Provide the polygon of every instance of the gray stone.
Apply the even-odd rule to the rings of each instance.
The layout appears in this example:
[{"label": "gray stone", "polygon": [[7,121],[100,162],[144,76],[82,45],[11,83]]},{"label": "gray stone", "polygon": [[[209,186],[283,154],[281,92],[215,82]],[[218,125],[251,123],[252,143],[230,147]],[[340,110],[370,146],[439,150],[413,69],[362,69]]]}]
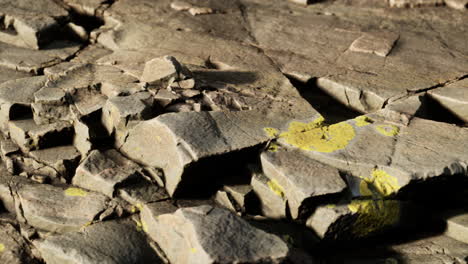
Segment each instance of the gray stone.
[{"label": "gray stone", "polygon": [[[181,180],[185,168],[203,158],[226,153],[254,146],[265,142],[271,139],[263,128],[270,127],[282,127],[288,119],[279,113],[262,113],[258,111],[241,111],[239,112],[185,112],[164,114],[153,119],[141,122],[131,131],[121,150],[125,155],[138,162],[148,166],[162,168],[165,174],[165,182],[168,193],[173,196]],[[150,143],[152,148],[142,148]]]},{"label": "gray stone", "polygon": [[29,153],[31,157],[42,163],[43,163],[55,169],[60,175],[66,179],[70,179],[75,172],[76,166],[77,166],[81,156],[77,149],[73,146],[58,146],[60,147],[55,147],[38,150],[32,151]]},{"label": "gray stone", "polygon": [[77,89],[73,92],[71,94],[72,99],[75,107],[76,107],[79,116],[86,116],[91,114],[102,109],[106,102],[107,98],[103,95],[97,90],[93,88],[84,88],[80,89]]},{"label": "gray stone", "polygon": [[351,51],[358,52],[366,53],[375,54],[382,57],[386,57],[390,52],[394,45],[394,44],[398,39],[399,35],[395,33],[389,32],[377,32],[369,33],[364,34],[353,42],[349,48]]},{"label": "gray stone", "polygon": [[154,97],[155,101],[162,107],[165,107],[172,103],[174,101],[180,98],[180,96],[175,93],[170,91],[166,89],[161,89],[159,90],[158,90]]},{"label": "gray stone", "polygon": [[[22,149],[26,151],[28,150],[41,149],[47,147],[57,146],[57,143],[68,141],[65,139],[70,138],[70,143],[73,135],[72,123],[61,121],[50,124],[42,125],[38,125],[31,119],[27,119],[25,120],[21,120],[9,121],[8,124],[9,132],[12,140]],[[62,137],[58,141],[56,137]]]},{"label": "gray stone", "polygon": [[142,221],[147,227],[146,231],[152,239],[156,241],[171,262],[178,263],[236,263],[240,262],[257,263],[265,262],[278,263],[285,260],[289,253],[288,246],[280,238],[265,232],[250,225],[244,220],[232,213],[224,209],[208,206],[195,207],[179,209],[174,213],[169,213],[156,215],[148,208],[144,208],[141,215]]},{"label": "gray stone", "polygon": [[183,80],[188,77],[188,73],[183,71],[183,67],[174,57],[170,56],[166,56],[159,58],[155,58],[146,62],[145,67],[140,79],[142,81],[161,88],[167,88],[175,81]]},{"label": "gray stone", "polygon": [[190,7],[188,11],[192,16],[203,15],[210,14],[214,13],[214,10],[208,7]]},{"label": "gray stone", "polygon": [[2,83],[11,80],[19,79],[27,77],[31,77],[31,74],[29,73],[19,71],[7,68],[2,67],[0,71],[0,83]]},{"label": "gray stone", "polygon": [[446,5],[452,8],[462,10],[466,10],[468,7],[468,1],[466,0],[446,0],[444,1]]},{"label": "gray stone", "polygon": [[465,212],[461,211],[445,219],[446,221],[447,226],[445,232],[446,235],[464,243],[468,243],[468,214]]},{"label": "gray stone", "polygon": [[141,206],[148,203],[158,202],[160,201],[167,200],[169,197],[165,191],[163,187],[158,186],[146,180],[141,180],[136,183],[123,186],[118,190],[118,195],[123,199],[131,204],[137,208],[135,209],[141,210]]},{"label": "gray stone", "polygon": [[2,136],[0,136],[0,151],[3,158],[4,158],[9,154],[16,152],[19,150],[19,147],[13,142],[9,139],[7,139]]},{"label": "gray stone", "polygon": [[19,187],[17,191],[18,199],[22,209],[21,214],[29,225],[42,230],[62,233],[63,232],[76,231],[94,221],[107,206],[108,200],[105,196],[73,187],[65,188],[52,186],[44,184],[28,184]]},{"label": "gray stone", "polygon": [[410,7],[429,6],[435,6],[444,4],[444,0],[389,0],[389,5],[392,7],[396,7],[400,8],[405,7]]},{"label": "gray stone", "polygon": [[38,124],[46,124],[55,122],[61,120],[71,120],[70,113],[67,95],[62,89],[58,88],[51,88],[45,87],[34,93],[35,103],[32,103],[31,106],[33,111],[33,115],[34,121]]},{"label": "gray stone", "polygon": [[468,88],[468,78],[452,83],[443,87],[437,88],[428,92],[429,96],[435,100],[463,121],[468,122],[468,94],[466,91]]},{"label": "gray stone", "polygon": [[118,151],[112,149],[104,152],[97,150],[93,150],[82,162],[76,170],[76,174],[73,178],[73,184],[80,187],[102,193],[110,197],[113,197],[115,191],[118,186],[126,181],[138,178],[140,175],[140,168],[138,165],[122,156]]},{"label": "gray stone", "polygon": [[35,263],[31,255],[31,251],[26,241],[21,235],[11,224],[7,223],[0,223],[0,262],[4,263],[13,264],[31,263]]},{"label": "gray stone", "polygon": [[192,6],[192,4],[182,1],[173,1],[170,5],[171,8],[177,11],[185,11],[189,10]]},{"label": "gray stone", "polygon": [[252,201],[251,200],[253,194],[253,190],[251,185],[245,184],[241,184],[239,185],[225,185],[224,184],[223,189],[235,202],[242,210],[246,210],[249,205],[247,204]]},{"label": "gray stone", "polygon": [[239,211],[239,208],[236,208],[236,204],[232,202],[227,192],[223,191],[219,190],[221,191],[217,191],[214,197],[214,199],[216,202],[217,203],[223,207],[233,212],[235,212]]},{"label": "gray stone", "polygon": [[137,230],[134,224],[129,221],[109,221],[91,225],[84,228],[81,231],[68,233],[64,235],[55,235],[49,236],[43,240],[34,241],[34,244],[38,249],[42,257],[46,263],[51,264],[67,263],[79,264],[104,263],[109,264],[132,263],[162,263],[148,243],[145,235]]},{"label": "gray stone", "polygon": [[262,215],[273,219],[279,219],[286,218],[287,210],[287,206],[285,197],[284,192],[278,184],[268,179],[264,174],[260,173],[253,173],[251,181],[251,185],[255,194],[256,194],[259,199],[260,205],[260,210]]},{"label": "gray stone", "polygon": [[289,209],[293,218],[297,218],[301,211],[301,207],[305,205],[306,200],[325,195],[337,194],[345,190],[347,186],[341,177],[337,169],[321,163],[309,158],[300,151],[291,149],[281,148],[265,151],[261,155],[261,161],[264,174],[268,177],[271,186],[275,186],[280,192],[284,193],[284,198],[287,199]]}]

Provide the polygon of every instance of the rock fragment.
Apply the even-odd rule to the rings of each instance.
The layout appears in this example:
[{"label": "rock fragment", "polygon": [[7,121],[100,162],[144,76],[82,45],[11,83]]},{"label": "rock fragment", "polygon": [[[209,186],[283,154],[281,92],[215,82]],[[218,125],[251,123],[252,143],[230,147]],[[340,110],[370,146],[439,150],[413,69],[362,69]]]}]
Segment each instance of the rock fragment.
[{"label": "rock fragment", "polygon": [[142,212],[142,221],[147,227],[146,231],[152,239],[156,241],[171,262],[178,263],[190,263],[192,259],[196,259],[199,263],[244,263],[279,262],[287,259],[289,252],[288,246],[279,237],[265,232],[252,226],[236,215],[224,209],[208,206],[195,207],[179,209],[174,213],[159,214],[156,218],[147,207]]},{"label": "rock fragment", "polygon": [[62,233],[63,232],[76,231],[94,221],[107,206],[108,199],[103,195],[83,190],[83,189],[73,187],[65,188],[52,186],[44,184],[27,184],[19,187],[17,191],[22,210],[21,214],[29,225],[42,230]]},{"label": "rock fragment", "polygon": [[185,80],[190,74],[183,67],[174,57],[170,56],[166,56],[159,58],[155,58],[147,62],[146,62],[144,70],[140,80],[154,86],[161,88],[166,88],[170,86],[174,81]]},{"label": "rock fragment", "polygon": [[264,174],[260,173],[253,173],[251,181],[251,185],[254,192],[257,196],[259,200],[260,204],[260,211],[263,216],[274,219],[282,219],[286,218],[287,214],[287,202],[285,198],[284,191],[280,185],[275,181],[268,179]]},{"label": "rock fragment", "polygon": [[38,124],[46,124],[55,122],[61,120],[71,120],[67,95],[62,89],[58,88],[49,88],[45,87],[35,93],[34,92],[35,102],[31,104],[33,112],[34,121]]},{"label": "rock fragment", "polygon": [[104,152],[97,150],[92,150],[85,160],[79,165],[73,178],[73,184],[77,186],[102,193],[112,198],[118,185],[130,180],[135,179],[140,176],[140,168],[138,165],[122,156],[120,153],[113,149]]},{"label": "rock fragment", "polygon": [[396,7],[400,8],[405,7],[411,7],[409,8],[424,6],[433,6],[442,5],[444,4],[444,0],[389,0],[389,3],[390,7]]},{"label": "rock fragment", "polygon": [[71,175],[73,175],[80,159],[80,154],[75,147],[71,146],[58,146],[60,147],[55,147],[38,150],[31,151],[29,155],[38,161],[47,165],[55,169],[60,175],[66,179],[71,179]]},{"label": "rock fragment", "polygon": [[272,151],[264,151],[261,155],[261,161],[264,174],[267,176],[272,185],[274,182],[279,188],[283,190],[285,198],[288,202],[288,206],[293,218],[297,218],[306,200],[325,195],[337,194],[346,189],[346,185],[340,176],[337,169],[321,163],[309,158],[298,150],[289,150],[284,148],[280,148]]},{"label": "rock fragment", "polygon": [[129,221],[108,221],[91,225],[78,232],[73,232],[62,235],[55,235],[49,236],[43,240],[38,240],[34,242],[44,260],[48,263],[72,263],[76,264],[95,263],[106,263],[110,264],[129,263],[162,263],[148,243],[146,238],[143,233],[137,231],[136,226]]},{"label": "rock fragment", "polygon": [[468,78],[464,79],[436,89],[434,89],[428,92],[429,96],[435,100],[463,121],[468,122],[468,94],[466,91],[468,88]]},{"label": "rock fragment", "polygon": [[37,263],[33,259],[28,244],[18,231],[9,223],[0,223],[0,262],[3,263],[13,264],[32,263]]},{"label": "rock fragment", "polygon": [[454,215],[446,218],[445,221],[446,219],[447,226],[445,232],[446,235],[453,238],[457,240],[468,244],[468,214],[465,212],[461,211]]},{"label": "rock fragment", "polygon": [[193,7],[192,6],[191,4],[183,1],[173,1],[170,5],[171,8],[177,11],[186,11]]},{"label": "rock fragment", "polygon": [[193,16],[209,14],[212,14],[214,12],[213,9],[206,7],[192,7],[187,11]]},{"label": "rock fragment", "polygon": [[9,121],[8,126],[10,135],[13,141],[22,149],[26,151],[30,150],[39,149],[56,146],[62,144],[70,143],[73,135],[73,129],[71,123],[63,121],[60,121],[55,123],[43,125],[38,125],[31,119],[24,120]]},{"label": "rock fragment", "polygon": [[399,37],[399,35],[395,33],[389,32],[371,32],[365,33],[360,37],[354,41],[351,45],[349,49],[352,51],[366,53],[375,54],[382,57],[386,57],[389,54]]},{"label": "rock fragment", "polygon": [[462,10],[466,10],[468,7],[468,1],[466,0],[446,0],[444,1],[446,5],[452,8]]}]

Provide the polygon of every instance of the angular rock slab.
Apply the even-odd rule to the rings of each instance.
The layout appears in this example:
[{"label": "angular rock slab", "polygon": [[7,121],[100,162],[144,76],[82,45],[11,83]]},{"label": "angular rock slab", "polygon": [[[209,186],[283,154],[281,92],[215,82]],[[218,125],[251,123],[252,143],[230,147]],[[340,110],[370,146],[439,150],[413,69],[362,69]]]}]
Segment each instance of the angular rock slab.
[{"label": "angular rock slab", "polygon": [[463,212],[456,215],[449,217],[446,218],[446,222],[447,226],[445,232],[446,235],[451,237],[457,240],[468,244],[468,213],[464,212]]},{"label": "angular rock slab", "polygon": [[261,161],[264,174],[284,192],[285,199],[287,199],[292,218],[297,218],[300,212],[301,207],[306,199],[320,196],[340,193],[347,187],[336,168],[318,162],[308,157],[298,150],[282,148],[272,149],[265,151],[261,154]]},{"label": "angular rock slab", "polygon": [[144,233],[137,231],[135,224],[128,221],[110,221],[91,225],[78,232],[73,232],[62,235],[49,236],[43,240],[34,241],[34,244],[47,264],[52,264],[68,263],[79,264],[104,263],[109,264],[132,263],[162,263],[148,243]]},{"label": "angular rock slab", "polygon": [[3,263],[13,264],[32,263],[37,263],[31,259],[31,252],[27,243],[21,235],[11,224],[5,223],[0,223],[0,262]]},{"label": "angular rock slab", "polygon": [[395,194],[400,189],[412,181],[423,180],[434,177],[458,174],[467,174],[468,154],[465,147],[468,137],[468,129],[448,124],[414,117],[409,124],[381,120],[386,110],[373,114],[374,115],[361,116],[351,120],[331,125],[324,125],[319,119],[308,123],[292,122],[286,132],[273,131],[279,139],[279,143],[291,147],[302,149],[306,155],[318,161],[337,168],[348,173],[352,177],[347,177],[347,181],[354,196],[372,196],[378,198]]},{"label": "angular rock slab", "polygon": [[171,262],[176,263],[259,263],[267,262],[278,263],[285,260],[289,253],[288,246],[279,237],[265,232],[252,226],[236,215],[224,209],[208,206],[193,207],[178,209],[175,213],[161,214],[156,217],[146,208],[141,212],[142,221],[147,228],[147,232],[152,239],[156,241]]},{"label": "angular rock slab", "polygon": [[113,149],[103,152],[94,149],[78,167],[72,181],[74,185],[101,193],[113,198],[116,187],[120,184],[128,180],[135,179],[140,176],[140,167],[130,160],[121,155],[118,151]]},{"label": "angular rock slab", "polygon": [[269,179],[262,173],[253,173],[251,181],[251,185],[254,192],[259,199],[260,211],[263,216],[274,219],[282,219],[286,218],[287,214],[287,202],[285,198],[284,191],[280,185],[275,181]]},{"label": "angular rock slab", "polygon": [[41,184],[27,184],[19,187],[17,192],[22,211],[21,213],[28,224],[39,229],[54,232],[63,232],[76,231],[92,222],[107,206],[108,199],[103,195],[86,191],[75,187],[64,188]]},{"label": "angular rock slab", "polygon": [[[263,113],[259,111],[241,111],[239,112],[192,112],[163,114],[153,119],[139,123],[133,130],[129,131],[129,135],[121,150],[125,155],[142,164],[163,169],[165,174],[165,186],[171,197],[176,191],[186,167],[202,159],[254,146],[268,141],[271,137],[262,130],[266,127],[282,127],[289,119],[280,113]],[[152,146],[147,148],[142,146]]]},{"label": "angular rock slab", "polygon": [[468,122],[468,78],[455,82],[440,88],[434,89],[428,92],[429,96],[435,100],[463,121]]}]

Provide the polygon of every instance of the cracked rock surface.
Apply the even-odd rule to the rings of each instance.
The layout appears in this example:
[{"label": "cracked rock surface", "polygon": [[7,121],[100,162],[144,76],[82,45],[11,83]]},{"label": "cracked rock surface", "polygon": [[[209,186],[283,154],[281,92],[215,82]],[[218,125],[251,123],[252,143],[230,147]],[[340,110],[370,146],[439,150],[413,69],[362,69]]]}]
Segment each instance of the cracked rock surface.
[{"label": "cracked rock surface", "polygon": [[29,264],[240,263],[468,263],[468,2],[464,0],[332,0],[318,1],[288,0],[159,0],[0,0],[0,263]]}]

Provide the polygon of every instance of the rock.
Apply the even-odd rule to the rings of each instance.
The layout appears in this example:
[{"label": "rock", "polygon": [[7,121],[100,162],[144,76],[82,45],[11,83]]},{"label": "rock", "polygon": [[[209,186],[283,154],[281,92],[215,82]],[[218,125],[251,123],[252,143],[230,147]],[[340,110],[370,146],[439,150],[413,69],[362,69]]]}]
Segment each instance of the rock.
[{"label": "rock", "polygon": [[252,196],[254,195],[253,190],[251,185],[245,184],[241,184],[239,185],[225,185],[224,184],[223,189],[236,204],[240,207],[242,211],[247,210],[247,212],[250,208],[253,198]]},{"label": "rock", "polygon": [[[203,158],[222,154],[254,146],[268,141],[269,137],[262,129],[270,124],[279,128],[286,122],[280,114],[263,114],[257,111],[243,111],[241,112],[181,112],[161,115],[153,119],[141,122],[131,131],[121,150],[125,155],[142,164],[152,167],[162,168],[165,174],[166,188],[170,196],[174,195],[181,181],[185,168]],[[153,147],[150,149],[141,147],[149,144]],[[209,145],[205,139],[210,139]]]},{"label": "rock", "polygon": [[97,150],[92,150],[87,157],[78,167],[72,181],[74,185],[87,189],[100,192],[112,198],[117,187],[127,181],[138,178],[140,175],[140,167],[133,162],[127,159],[114,149],[111,149],[104,152]]},{"label": "rock", "polygon": [[31,74],[29,73],[19,71],[7,68],[2,67],[0,73],[0,83],[6,82],[6,81],[24,78],[29,77],[31,77]]},{"label": "rock", "polygon": [[466,0],[446,0],[444,1],[446,5],[452,8],[462,10],[466,10],[468,7],[468,1]]},{"label": "rock", "polygon": [[18,146],[9,139],[7,139],[2,136],[0,136],[0,150],[2,157],[3,158],[4,158],[9,154],[16,152],[20,150]]},{"label": "rock", "polygon": [[0,223],[0,261],[3,263],[13,264],[30,263],[37,263],[33,259],[31,255],[31,251],[26,241],[21,235],[11,224],[5,223]]},{"label": "rock", "polygon": [[444,1],[442,0],[389,0],[390,7],[400,7],[398,8],[405,7],[410,7],[429,6],[435,6],[444,4]]},{"label": "rock", "polygon": [[76,108],[79,116],[86,116],[96,112],[102,109],[106,102],[107,98],[103,95],[97,90],[92,88],[84,88],[80,89],[76,89],[71,95],[74,105]]},{"label": "rock", "polygon": [[139,83],[130,83],[122,85],[121,84],[113,83],[106,83],[108,82],[101,84],[101,93],[109,98],[113,97],[122,96],[127,96],[132,95],[136,93],[145,91],[144,85],[143,85]]},{"label": "rock", "polygon": [[61,18],[68,17],[68,12],[58,4],[53,1],[47,0],[32,1],[30,0],[23,0],[19,1],[2,1],[0,8],[0,17],[2,17],[2,27],[8,30],[0,32],[0,41],[23,47],[35,49],[38,49],[51,41],[58,30],[59,26],[55,18],[63,17]]},{"label": "rock", "polygon": [[35,102],[31,104],[33,112],[34,121],[38,124],[46,124],[55,122],[61,120],[71,120],[70,113],[67,95],[62,89],[58,88],[49,88],[45,87],[35,93],[34,92]]},{"label": "rock", "polygon": [[284,198],[287,199],[289,209],[293,218],[297,218],[308,200],[325,195],[337,194],[345,190],[347,186],[341,177],[337,169],[321,163],[309,158],[297,150],[289,150],[285,148],[280,148],[264,151],[261,155],[261,161],[264,174],[268,177],[270,186],[274,186],[284,194]]},{"label": "rock", "polygon": [[214,199],[218,204],[227,209],[233,212],[236,212],[241,210],[235,206],[237,205],[232,201],[226,191],[217,191],[214,197]]},{"label": "rock", "polygon": [[166,107],[167,106],[176,100],[180,98],[180,96],[166,89],[161,89],[159,90],[158,90],[154,97],[155,101],[162,107]]},{"label": "rock", "polygon": [[171,105],[166,108],[165,110],[168,112],[189,112],[194,111],[193,106],[189,104],[185,103],[178,103]]},{"label": "rock", "polygon": [[213,9],[206,7],[192,7],[190,8],[189,8],[188,12],[193,16],[208,14],[212,14],[214,12]]},{"label": "rock", "polygon": [[445,219],[447,226],[445,232],[446,235],[464,243],[468,243],[468,215],[466,212],[460,211],[458,213],[448,217]]},{"label": "rock", "polygon": [[100,12],[100,8],[101,8],[107,5],[100,0],[65,0],[64,2],[78,12],[80,15],[97,16],[101,15]]},{"label": "rock", "polygon": [[177,11],[186,11],[193,7],[192,6],[190,3],[189,3],[181,1],[175,1],[170,4],[170,6],[171,8]]},{"label": "rock", "polygon": [[119,198],[120,197],[134,206],[140,211],[142,205],[144,204],[162,201],[168,199],[169,197],[163,188],[145,180],[141,180],[138,182],[133,184],[129,184],[118,189]]},{"label": "rock", "polygon": [[140,79],[142,82],[146,82],[151,85],[156,86],[160,88],[167,88],[175,81],[183,80],[190,75],[184,70],[182,66],[174,57],[170,56],[165,56],[160,58],[155,58],[147,62],[146,62],[143,73]]},{"label": "rock", "polygon": [[[26,151],[29,150],[39,149],[56,146],[65,143],[71,143],[73,133],[72,126],[69,122],[61,121],[55,123],[43,125],[36,125],[32,119],[28,119],[24,120],[8,121],[9,132],[12,139],[22,149]],[[60,137],[60,140],[59,140],[55,137]]]},{"label": "rock", "polygon": [[106,208],[108,200],[105,196],[73,187],[66,188],[56,187],[44,184],[28,184],[18,187],[17,194],[22,209],[21,213],[28,224],[38,229],[60,233],[65,232],[76,231],[94,221],[99,215]]},{"label": "rock", "polygon": [[162,263],[148,243],[146,237],[142,233],[137,231],[135,226],[129,221],[108,221],[91,225],[78,232],[73,232],[62,235],[55,235],[49,236],[43,240],[34,241],[34,245],[36,246],[45,262],[50,263],[72,263],[76,264],[93,263],[104,263],[108,264],[129,263]]},{"label": "rock", "polygon": [[309,3],[313,1],[309,0],[289,0],[289,1],[299,4],[306,5],[311,4]]},{"label": "rock", "polygon": [[148,208],[144,208],[141,215],[142,221],[147,227],[146,231],[152,239],[156,241],[171,262],[178,263],[190,263],[195,259],[200,263],[233,263],[242,262],[251,263],[270,262],[274,263],[284,261],[289,253],[288,245],[279,238],[254,227],[250,225],[244,220],[232,213],[224,209],[208,206],[178,209],[175,213],[156,214]]},{"label": "rock", "polygon": [[69,22],[66,26],[66,27],[74,39],[84,42],[88,41],[89,36],[88,33],[85,28],[76,24],[72,22]]},{"label": "rock", "polygon": [[463,121],[468,122],[468,95],[465,90],[468,89],[468,78],[452,83],[443,87],[437,88],[428,92],[429,96],[451,112]]},{"label": "rock", "polygon": [[366,33],[354,41],[351,45],[349,49],[352,51],[357,52],[375,54],[382,57],[386,57],[390,52],[394,45],[394,44],[398,39],[399,35],[395,33],[389,32],[374,32],[372,33]]},{"label": "rock", "polygon": [[71,179],[71,176],[74,175],[75,171],[80,159],[80,154],[75,147],[71,146],[58,146],[60,147],[55,147],[38,150],[32,151],[30,152],[30,156],[38,161],[47,165],[55,169],[60,175],[66,179]]},{"label": "rock", "polygon": [[286,218],[287,214],[287,204],[285,199],[284,190],[277,183],[270,180],[262,173],[254,173],[251,180],[251,185],[260,202],[260,210],[262,215],[274,219],[281,219]]}]

